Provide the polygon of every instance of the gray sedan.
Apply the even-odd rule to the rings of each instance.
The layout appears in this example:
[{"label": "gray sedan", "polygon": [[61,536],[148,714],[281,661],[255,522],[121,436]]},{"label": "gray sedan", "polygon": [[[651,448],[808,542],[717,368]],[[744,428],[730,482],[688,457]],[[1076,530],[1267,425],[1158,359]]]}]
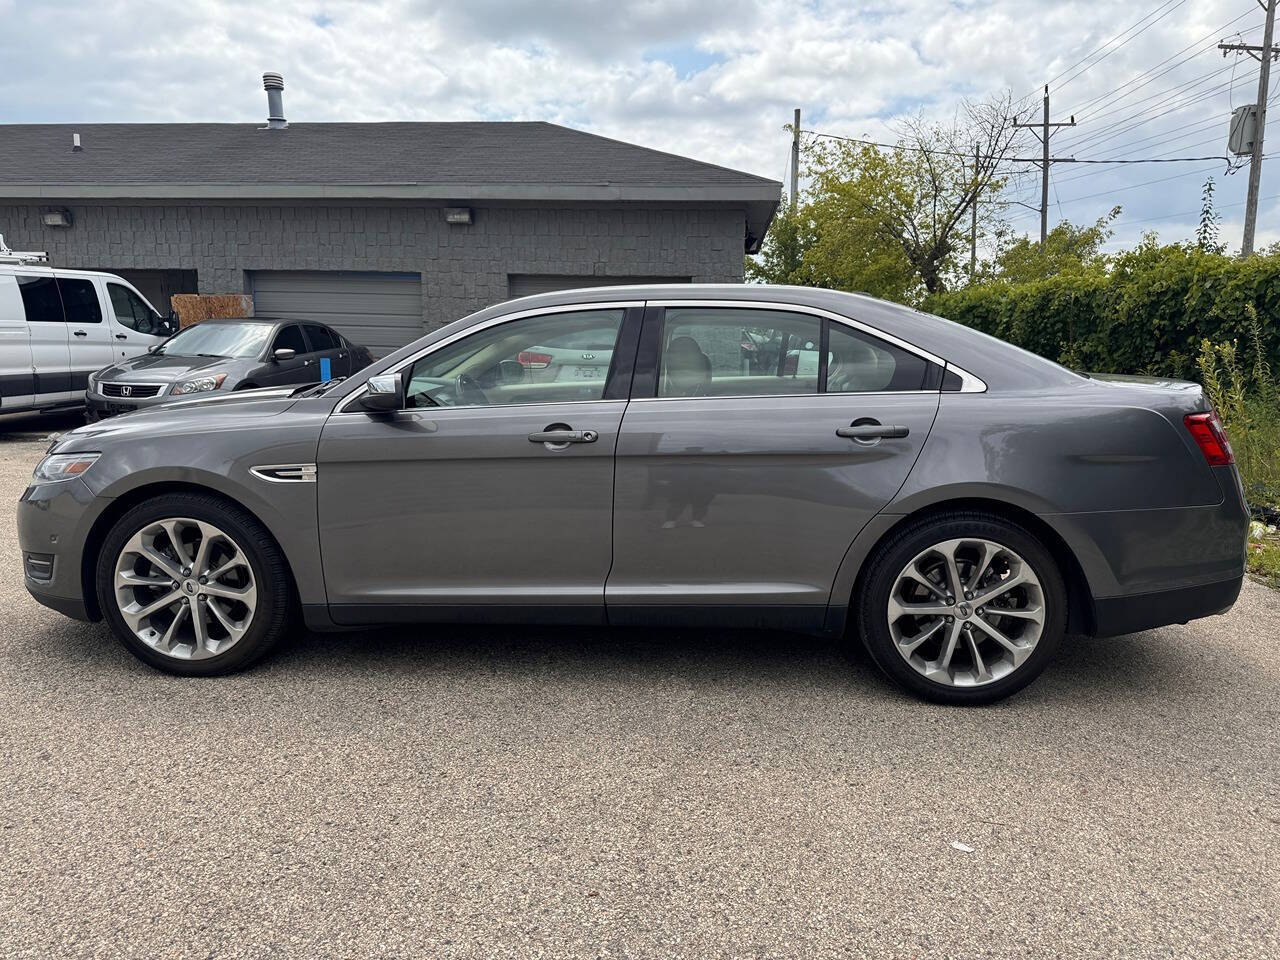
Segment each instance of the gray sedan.
[{"label": "gray sedan", "polygon": [[91,421],[197,395],[274,386],[296,386],[347,377],[372,363],[368,349],[349,343],[341,334],[324,324],[281,318],[258,317],[207,320],[186,328],[146,353],[102,369],[89,377],[86,394],[87,419]]},{"label": "gray sedan", "polygon": [[[795,288],[683,285],[568,291],[499,304],[437,330],[337,385],[206,395],[63,434],[39,465],[18,509],[26,586],[40,602],[75,618],[105,621],[125,647],[152,666],[182,675],[226,674],[260,660],[299,620],[314,631],[454,621],[759,627],[858,637],[887,674],[918,695],[955,704],[995,701],[1032,681],[1067,634],[1116,635],[1217,613],[1232,606],[1243,580],[1247,510],[1230,446],[1200,386],[1186,382],[1086,377],[962,326],[863,296]],[[612,330],[609,365],[596,376],[543,378],[527,361],[531,349]]]}]

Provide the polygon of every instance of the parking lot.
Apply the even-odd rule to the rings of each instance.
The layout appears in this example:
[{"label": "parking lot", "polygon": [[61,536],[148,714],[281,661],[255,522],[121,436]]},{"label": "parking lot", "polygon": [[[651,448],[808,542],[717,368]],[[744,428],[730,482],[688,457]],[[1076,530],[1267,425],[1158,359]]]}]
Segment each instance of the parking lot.
[{"label": "parking lot", "polygon": [[146,957],[960,957],[1025,955],[1099,957],[1280,957],[1280,596],[1250,582],[1230,615],[1124,638],[1068,641],[1045,675],[1020,696],[993,709],[948,709],[912,701],[880,678],[866,657],[830,641],[779,634],[487,628],[431,628],[301,637],[253,672],[216,680],[182,680],[148,670],[117,646],[102,626],[70,622],[36,604],[23,590],[12,510],[51,431],[74,421],[0,417],[0,956]]}]

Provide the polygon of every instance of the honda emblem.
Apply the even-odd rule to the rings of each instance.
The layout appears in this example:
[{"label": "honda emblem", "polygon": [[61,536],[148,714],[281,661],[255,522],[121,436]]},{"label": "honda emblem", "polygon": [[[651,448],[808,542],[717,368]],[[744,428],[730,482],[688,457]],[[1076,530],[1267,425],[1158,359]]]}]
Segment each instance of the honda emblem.
[{"label": "honda emblem", "polygon": [[132,394],[132,387],[127,385],[123,385],[120,389],[121,396],[126,397],[130,397]]}]

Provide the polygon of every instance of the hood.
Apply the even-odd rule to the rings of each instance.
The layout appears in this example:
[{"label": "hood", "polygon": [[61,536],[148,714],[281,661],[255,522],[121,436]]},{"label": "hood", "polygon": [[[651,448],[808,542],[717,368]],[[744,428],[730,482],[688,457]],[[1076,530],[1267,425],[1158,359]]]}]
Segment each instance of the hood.
[{"label": "hood", "polygon": [[291,395],[299,387],[288,386],[202,395],[149,407],[76,428],[59,436],[49,452],[57,452],[97,449],[104,441],[141,436],[157,436],[169,433],[192,433],[234,428],[245,422],[260,422],[264,418],[277,416],[289,410],[296,402]]},{"label": "hood", "polygon": [[197,357],[162,354],[146,354],[111,365],[94,375],[97,381],[112,381],[164,383],[187,379],[208,372],[228,372],[229,376],[235,376],[256,363],[253,359],[217,357]]}]

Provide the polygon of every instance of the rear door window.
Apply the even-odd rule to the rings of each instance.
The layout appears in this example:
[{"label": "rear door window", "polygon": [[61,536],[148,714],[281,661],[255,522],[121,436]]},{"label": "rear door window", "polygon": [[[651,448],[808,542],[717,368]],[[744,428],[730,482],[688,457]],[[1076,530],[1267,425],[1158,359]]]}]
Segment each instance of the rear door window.
[{"label": "rear door window", "polygon": [[819,393],[821,321],[818,317],[781,311],[735,308],[680,307],[666,309],[658,385],[658,397],[729,397]]},{"label": "rear door window", "polygon": [[64,323],[65,319],[62,302],[55,279],[51,276],[31,275],[18,275],[17,279],[28,323]]},{"label": "rear door window", "polygon": [[887,342],[833,322],[830,326],[827,383],[827,392],[834,393],[914,391],[924,389],[930,366],[929,361]]},{"label": "rear door window", "polygon": [[71,324],[94,324],[101,323],[103,318],[97,291],[93,282],[86,279],[58,277],[57,281],[63,304],[66,321]]}]

